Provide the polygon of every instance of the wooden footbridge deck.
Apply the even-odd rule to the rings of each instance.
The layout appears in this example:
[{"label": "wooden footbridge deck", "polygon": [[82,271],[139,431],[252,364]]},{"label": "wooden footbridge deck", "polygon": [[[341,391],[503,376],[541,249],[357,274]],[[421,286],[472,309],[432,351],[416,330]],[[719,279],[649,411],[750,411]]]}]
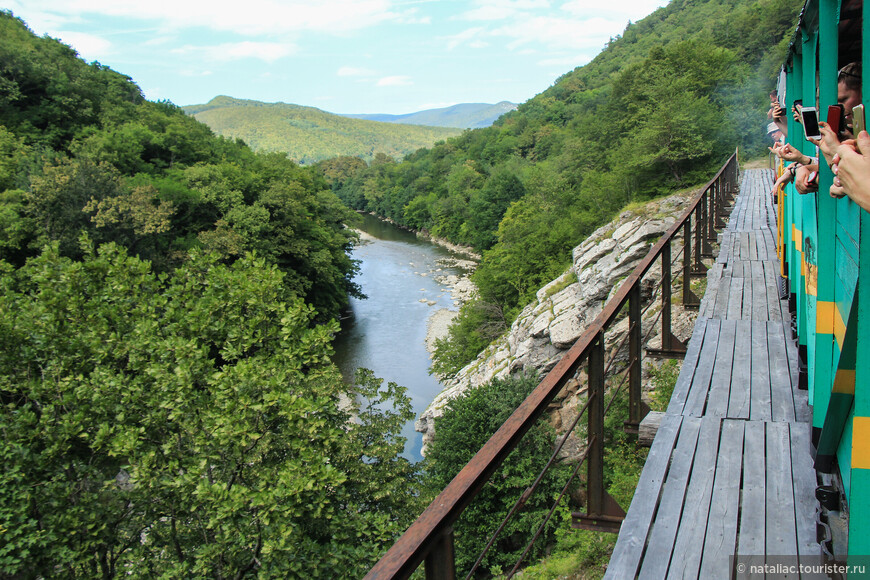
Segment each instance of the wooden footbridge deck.
[{"label": "wooden footbridge deck", "polygon": [[816,559],[820,553],[815,534],[816,478],[810,450],[810,415],[806,392],[798,389],[798,359],[786,300],[781,298],[775,242],[776,214],[768,195],[774,179],[772,170],[746,171],[715,261],[708,275],[708,286],[674,393],[655,438],[632,503],[623,524],[605,578],[616,580],[632,578],[731,578],[733,570],[732,556],[789,555]]}]

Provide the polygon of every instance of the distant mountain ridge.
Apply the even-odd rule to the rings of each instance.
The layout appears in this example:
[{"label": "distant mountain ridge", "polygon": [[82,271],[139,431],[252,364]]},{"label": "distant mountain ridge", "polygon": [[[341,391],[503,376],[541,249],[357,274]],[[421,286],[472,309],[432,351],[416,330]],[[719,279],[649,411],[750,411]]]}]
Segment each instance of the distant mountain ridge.
[{"label": "distant mountain ridge", "polygon": [[217,134],[230,138],[239,138],[255,150],[270,152],[285,152],[292,159],[304,165],[339,156],[351,156],[370,161],[379,153],[398,158],[461,133],[463,129],[451,127],[399,124],[352,118],[326,112],[316,108],[280,102],[268,103],[225,96],[217,96],[207,103],[181,107],[185,112],[207,125]]},{"label": "distant mountain ridge", "polygon": [[342,116],[353,118],[392,123],[446,127],[467,128],[479,128],[488,127],[503,114],[517,109],[518,105],[507,101],[502,101],[496,104],[480,103],[464,103],[442,108],[425,110],[402,115],[384,114],[347,114]]}]

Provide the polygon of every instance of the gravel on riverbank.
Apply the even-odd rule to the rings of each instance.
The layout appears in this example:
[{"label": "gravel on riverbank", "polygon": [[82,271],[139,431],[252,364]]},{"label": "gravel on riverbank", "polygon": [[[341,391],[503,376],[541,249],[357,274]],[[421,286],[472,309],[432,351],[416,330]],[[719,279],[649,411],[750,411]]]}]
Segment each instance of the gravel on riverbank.
[{"label": "gravel on riverbank", "polygon": [[434,353],[435,341],[440,338],[445,338],[448,334],[449,327],[453,319],[458,315],[458,311],[451,310],[446,308],[441,308],[433,313],[429,318],[427,325],[426,340],[425,338],[427,349],[430,353]]}]

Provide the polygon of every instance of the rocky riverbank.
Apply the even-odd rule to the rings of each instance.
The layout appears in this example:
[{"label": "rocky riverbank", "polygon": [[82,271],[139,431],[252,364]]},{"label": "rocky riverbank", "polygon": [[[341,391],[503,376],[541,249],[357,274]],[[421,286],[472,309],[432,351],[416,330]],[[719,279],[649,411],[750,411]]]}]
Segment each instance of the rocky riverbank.
[{"label": "rocky riverbank", "polygon": [[[599,229],[573,251],[573,264],[566,272],[539,290],[533,303],[527,305],[514,322],[508,333],[496,341],[454,377],[441,383],[445,387],[422,414],[416,425],[416,430],[423,433],[424,448],[434,437],[436,419],[441,415],[447,402],[469,389],[512,374],[530,372],[542,375],[552,369],[564,353],[601,311],[620,283],[646,255],[651,245],[666,232],[684,210],[691,195],[683,194],[657,200],[635,211],[625,211],[613,221]],[[691,310],[675,314],[672,331],[681,339],[690,337],[695,315]],[[608,347],[616,344],[627,331],[627,320],[622,320],[608,335]],[[660,266],[655,266],[646,277],[650,287],[661,277]],[[677,239],[672,245],[672,252],[677,255],[681,248]],[[653,320],[644,320],[644,333],[653,326]],[[581,387],[578,382],[568,396],[576,396]],[[648,343],[654,345],[661,340],[654,334]],[[554,422],[558,429],[559,417],[555,417]]]},{"label": "rocky riverbank", "polygon": [[458,309],[461,305],[475,296],[476,288],[469,278],[477,264],[475,261],[452,258],[443,258],[438,260],[438,264],[443,268],[459,268],[463,270],[463,275],[450,274],[446,275],[435,275],[435,280],[441,285],[445,286],[445,290],[450,292],[455,310],[442,308],[434,312],[430,317],[427,325],[426,342],[427,348],[431,355],[434,351],[435,343],[437,339],[446,337],[451,323],[458,314]]}]

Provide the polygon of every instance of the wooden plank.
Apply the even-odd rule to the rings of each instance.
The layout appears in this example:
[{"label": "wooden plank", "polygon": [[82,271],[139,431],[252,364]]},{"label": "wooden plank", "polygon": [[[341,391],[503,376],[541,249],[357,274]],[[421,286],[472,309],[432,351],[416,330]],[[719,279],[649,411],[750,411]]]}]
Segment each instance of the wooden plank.
[{"label": "wooden plank", "polygon": [[762,262],[768,306],[767,320],[778,321],[782,319],[781,314],[781,308],[779,296],[779,289],[777,285],[777,278],[779,269],[777,263],[769,260]]},{"label": "wooden plank", "polygon": [[681,523],[681,519],[688,482],[696,452],[700,428],[701,420],[687,417],[683,419],[678,439],[672,455],[671,464],[662,492],[661,499],[657,512],[660,517],[657,516],[651,530],[646,551],[640,572],[640,578],[664,578],[671,560],[676,536]]},{"label": "wooden plank", "polygon": [[734,357],[736,361],[741,361],[741,364],[735,364],[733,368],[732,379],[728,410],[728,418],[749,418],[750,404],[749,396],[750,390],[750,364],[748,364],[751,359],[751,324],[747,321],[737,321],[736,328]]},{"label": "wooden plank", "polygon": [[743,306],[740,318],[748,320],[751,319],[751,315],[753,307],[753,299],[751,269],[747,267],[746,276],[743,280],[744,281],[743,298]]},{"label": "wooden plank", "polygon": [[736,320],[723,320],[721,322],[718,346],[715,359],[706,409],[706,415],[710,416],[727,417],[729,399],[736,333]]},{"label": "wooden plank", "polygon": [[687,395],[685,405],[682,411],[682,415],[701,417],[704,412],[718,346],[721,321],[717,319],[710,319],[707,326],[702,347],[699,355],[698,364]]},{"label": "wooden plank", "polygon": [[799,376],[798,346],[791,329],[792,318],[790,317],[783,321],[784,333],[786,340],[786,345],[787,359],[789,363],[789,374],[793,385],[797,388]]},{"label": "wooden plank", "polygon": [[724,270],[724,264],[718,262],[713,264],[707,274],[707,288],[701,300],[701,304],[699,308],[698,318],[707,318],[711,317],[719,287],[722,282]]},{"label": "wooden plank", "polygon": [[679,528],[667,578],[698,579],[710,507],[717,454],[719,450],[719,440],[721,419],[712,417],[704,417],[701,421],[701,427],[698,438],[698,442],[688,488],[686,492],[684,511],[679,523]]},{"label": "wooden plank", "polygon": [[758,254],[757,240],[757,236],[755,231],[750,231],[748,234],[748,245],[747,243],[748,254],[747,259],[751,261],[756,261],[759,259]]},{"label": "wooden plank", "polygon": [[762,223],[760,224],[760,228],[756,233],[756,242],[757,246],[758,260],[769,260],[768,239],[768,235],[769,231],[767,221],[766,211],[763,216]]},{"label": "wooden plank", "polygon": [[792,473],[793,478],[797,539],[797,551],[800,556],[807,556],[809,561],[816,561],[820,551],[820,545],[816,542],[815,531],[815,513],[817,505],[814,495],[817,484],[817,479],[811,455],[810,430],[812,426],[808,423],[791,423],[789,427],[791,447]]},{"label": "wooden plank", "polygon": [[721,279],[718,287],[714,305],[711,314],[711,318],[724,318],[727,312],[728,305],[731,286],[732,286],[733,278],[726,277],[726,278]]},{"label": "wooden plank", "polygon": [[721,263],[727,263],[731,261],[730,256],[731,250],[733,243],[733,232],[728,230],[723,231],[718,254],[716,258],[716,262]]},{"label": "wooden plank", "polygon": [[751,356],[750,395],[751,399],[750,418],[754,420],[771,420],[771,384],[767,341],[766,322],[753,320],[751,324],[751,335],[752,351]]},{"label": "wooden plank", "polygon": [[694,375],[697,365],[701,347],[703,343],[707,325],[711,319],[697,319],[688,345],[686,354],[666,412],[670,414],[681,415]]},{"label": "wooden plank", "polygon": [[619,580],[635,577],[640,565],[641,558],[656,509],[677,437],[681,429],[682,417],[678,415],[668,415],[663,420],[648,455],[631,504],[622,525],[619,536],[605,574],[605,580]]},{"label": "wooden plank", "polygon": [[773,421],[795,422],[795,403],[792,391],[792,386],[789,374],[788,364],[782,325],[775,322],[766,324],[769,361],[769,372],[771,388],[771,417]]},{"label": "wooden plank", "polygon": [[766,528],[765,518],[766,514],[765,505],[766,494],[765,457],[765,431],[763,423],[751,421],[745,424],[743,460],[743,478],[740,522],[737,555],[744,556],[757,555],[764,552]]},{"label": "wooden plank", "polygon": [[749,236],[745,233],[741,232],[740,234],[738,259],[743,260],[749,260]]},{"label": "wooden plank", "polygon": [[[736,320],[742,318],[743,303],[744,297],[743,293],[744,287],[744,278],[732,278],[732,290],[729,295],[729,302],[725,318]],[[743,264],[742,262],[738,262],[738,264]]]},{"label": "wooden plank", "polygon": [[722,427],[722,432],[706,534],[704,544],[699,578],[721,578],[731,576],[727,572],[730,567],[730,559],[736,551],[736,547],[743,454],[744,421],[736,420],[724,420]]},{"label": "wooden plank", "polygon": [[792,476],[791,449],[787,423],[766,422],[767,440],[767,473],[766,490],[767,494],[766,509],[766,538],[765,545],[766,553],[785,555],[797,554],[797,539],[796,532],[794,492]]},{"label": "wooden plank", "polygon": [[753,261],[751,264],[753,296],[752,299],[753,306],[751,312],[752,319],[755,320],[765,321],[769,320],[768,311],[768,299],[764,275],[763,264],[759,261]]}]

